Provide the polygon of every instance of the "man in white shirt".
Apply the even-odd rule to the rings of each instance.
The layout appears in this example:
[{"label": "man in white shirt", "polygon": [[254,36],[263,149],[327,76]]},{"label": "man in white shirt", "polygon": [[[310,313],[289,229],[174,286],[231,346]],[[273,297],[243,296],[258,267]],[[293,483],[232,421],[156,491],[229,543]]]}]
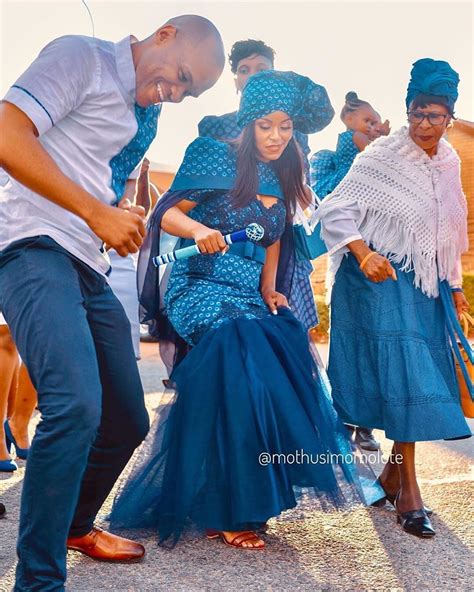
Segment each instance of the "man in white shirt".
[{"label": "man in white shirt", "polygon": [[118,43],[77,36],[65,36],[50,43],[6,94],[0,107],[0,254],[0,306],[36,387],[42,417],[30,450],[23,488],[15,591],[63,590],[66,577],[66,547],[109,561],[137,560],[144,555],[143,546],[93,527],[94,518],[133,451],[146,435],[149,423],[130,335],[130,324],[107,282],[108,264],[104,244],[113,248],[122,256],[137,252],[145,234],[142,207],[113,208],[129,191],[146,150],[155,136],[162,102],[180,102],[185,96],[198,96],[214,84],[223,70],[225,59],[221,38],[213,24],[199,16],[175,17],[142,42],[129,37]]}]

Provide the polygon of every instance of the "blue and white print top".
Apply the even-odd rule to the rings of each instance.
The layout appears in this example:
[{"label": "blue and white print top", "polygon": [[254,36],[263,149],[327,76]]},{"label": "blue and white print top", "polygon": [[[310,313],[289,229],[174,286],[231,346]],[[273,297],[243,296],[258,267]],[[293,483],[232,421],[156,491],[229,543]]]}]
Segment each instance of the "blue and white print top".
[{"label": "blue and white print top", "polygon": [[[131,48],[131,38],[127,37],[118,43],[82,36],[69,35],[56,39],[48,44],[4,96],[3,100],[12,103],[27,115],[38,131],[40,142],[64,174],[100,201],[109,205],[115,204],[123,192],[127,176],[136,178],[138,170],[132,170],[156,132],[156,123],[159,107],[151,106],[142,113],[136,108],[135,93],[136,80]],[[101,251],[102,242],[82,219],[30,190],[0,169],[0,251],[16,240],[39,235],[47,235],[100,274],[106,274],[109,268],[108,260]],[[136,120],[142,116],[143,130]]]},{"label": "blue and white print top", "polygon": [[347,174],[353,162],[359,151],[353,140],[353,130],[347,130],[339,135],[336,150],[337,151],[322,150],[315,153],[310,160],[310,183],[313,190],[320,199],[322,199],[332,192]]}]

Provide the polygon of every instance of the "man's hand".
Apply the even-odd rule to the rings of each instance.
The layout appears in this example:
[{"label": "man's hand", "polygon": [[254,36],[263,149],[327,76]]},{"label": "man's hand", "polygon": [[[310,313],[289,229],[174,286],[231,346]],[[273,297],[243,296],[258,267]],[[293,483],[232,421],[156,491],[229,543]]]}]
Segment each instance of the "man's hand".
[{"label": "man's hand", "polygon": [[282,306],[289,308],[289,305],[286,297],[282,294],[270,287],[262,287],[261,291],[262,297],[264,301],[270,309],[273,314],[277,314],[277,308]]},{"label": "man's hand", "polygon": [[[93,211],[86,220],[87,224],[100,239],[110,248],[114,248],[120,256],[124,257],[131,253],[136,253],[142,244],[146,233],[144,222],[144,210],[139,206],[135,206],[127,208],[109,206],[97,201]],[[141,213],[137,213],[133,210],[141,210]]]},{"label": "man's hand", "polygon": [[119,208],[136,214],[140,216],[141,218],[145,219],[146,215],[145,208],[141,206],[132,204],[132,203],[128,198],[124,198],[119,202],[118,206]]}]

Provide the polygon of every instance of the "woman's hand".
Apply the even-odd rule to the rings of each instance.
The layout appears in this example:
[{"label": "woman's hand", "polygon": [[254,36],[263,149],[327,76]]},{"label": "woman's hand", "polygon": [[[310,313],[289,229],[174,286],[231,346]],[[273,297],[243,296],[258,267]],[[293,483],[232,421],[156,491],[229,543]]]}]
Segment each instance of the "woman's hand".
[{"label": "woman's hand", "polygon": [[362,271],[369,280],[376,283],[381,283],[391,277],[395,282],[397,278],[395,270],[390,263],[387,258],[376,253],[369,258],[363,266]]},{"label": "woman's hand", "polygon": [[470,307],[469,303],[466,298],[463,292],[452,292],[453,299],[457,314],[459,319],[463,313],[468,311]]},{"label": "woman's hand", "polygon": [[289,308],[289,305],[286,297],[282,294],[270,287],[262,287],[261,291],[262,297],[264,301],[270,309],[273,314],[277,314],[277,308],[281,306]]},{"label": "woman's hand", "polygon": [[223,236],[220,231],[206,227],[200,223],[192,232],[192,237],[197,245],[201,253],[211,254],[219,252],[223,254],[228,250],[228,246],[225,242]]}]

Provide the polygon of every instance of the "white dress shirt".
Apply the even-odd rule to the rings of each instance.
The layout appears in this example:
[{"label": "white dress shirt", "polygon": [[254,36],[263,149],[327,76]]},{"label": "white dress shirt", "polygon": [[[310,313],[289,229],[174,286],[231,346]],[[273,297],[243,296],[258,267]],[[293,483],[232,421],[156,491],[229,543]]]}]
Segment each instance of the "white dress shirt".
[{"label": "white dress shirt", "polygon": [[[44,48],[36,59],[9,90],[3,100],[12,103],[24,112],[36,126],[40,142],[57,164],[62,172],[105,204],[116,203],[116,196],[111,187],[112,173],[110,162],[136,134],[138,127],[135,115],[135,71],[132,57],[130,36],[117,43],[82,36],[69,35],[53,41]],[[109,270],[108,258],[101,250],[102,242],[82,219],[25,187],[0,168],[0,251],[12,242],[37,235],[47,235],[99,273],[104,274]],[[137,176],[138,169],[129,176]]]}]

